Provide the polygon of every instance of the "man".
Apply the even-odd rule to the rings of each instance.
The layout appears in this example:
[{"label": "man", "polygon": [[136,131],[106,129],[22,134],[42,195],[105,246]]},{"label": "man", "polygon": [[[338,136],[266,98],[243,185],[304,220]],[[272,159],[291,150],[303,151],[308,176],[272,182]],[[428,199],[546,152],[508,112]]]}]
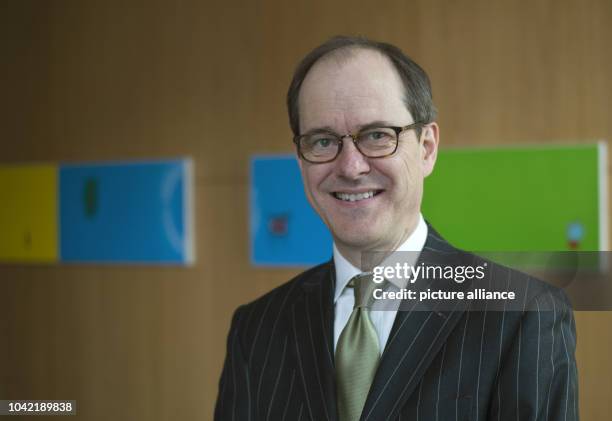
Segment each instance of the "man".
[{"label": "man", "polygon": [[332,232],[334,241],[333,260],[307,271],[255,301],[239,308],[233,317],[215,414],[216,420],[468,420],[569,420],[578,419],[574,319],[564,294],[547,285],[495,264],[490,270],[495,290],[516,284],[522,306],[518,311],[473,311],[465,306],[442,309],[372,311],[363,297],[372,294],[363,280],[364,256],[371,251],[410,251],[422,254],[427,250],[447,256],[459,255],[461,261],[480,262],[475,256],[455,250],[425,223],[420,211],[424,180],[435,167],[439,136],[428,77],[422,69],[394,46],[361,38],[335,37],[310,52],[298,66],[288,93],[288,107],[304,185],[309,201]]}]

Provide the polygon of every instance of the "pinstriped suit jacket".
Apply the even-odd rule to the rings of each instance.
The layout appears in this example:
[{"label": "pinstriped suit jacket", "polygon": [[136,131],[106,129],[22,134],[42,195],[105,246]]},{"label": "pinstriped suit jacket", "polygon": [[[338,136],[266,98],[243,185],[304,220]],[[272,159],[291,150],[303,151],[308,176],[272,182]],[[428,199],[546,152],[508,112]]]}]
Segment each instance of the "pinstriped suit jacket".
[{"label": "pinstriped suit jacket", "polygon": [[[578,420],[577,373],[574,355],[576,340],[573,314],[564,292],[506,267],[493,265],[490,276],[502,286],[520,286],[525,311],[467,311],[463,308],[452,311],[398,311],[388,342],[383,353],[360,420]],[[333,261],[311,269],[253,302],[240,307],[234,314],[227,343],[227,354],[220,382],[214,420],[337,420],[333,346]],[[458,253],[430,227],[425,249]],[[476,256],[458,252],[472,264]]]}]

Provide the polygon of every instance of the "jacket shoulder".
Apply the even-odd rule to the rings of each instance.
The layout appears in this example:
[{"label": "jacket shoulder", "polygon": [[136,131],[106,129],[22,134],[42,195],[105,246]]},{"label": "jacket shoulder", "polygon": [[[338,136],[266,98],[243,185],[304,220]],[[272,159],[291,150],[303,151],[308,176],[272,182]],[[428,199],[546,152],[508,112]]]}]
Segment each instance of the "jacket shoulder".
[{"label": "jacket shoulder", "polygon": [[332,263],[327,262],[311,268],[297,275],[288,281],[273,289],[252,301],[241,306],[241,308],[252,310],[262,306],[269,305],[273,302],[278,301],[278,297],[289,301],[299,295],[301,288],[316,284],[323,281],[327,272],[331,269]]},{"label": "jacket shoulder", "polygon": [[489,276],[482,280],[478,283],[480,287],[494,291],[510,291],[514,292],[516,296],[514,304],[509,306],[508,309],[520,311],[526,311],[535,310],[537,306],[543,306],[542,310],[554,306],[566,307],[571,307],[571,303],[564,290],[553,284],[521,270],[505,265],[475,254],[467,252],[462,252],[476,265],[487,265]]},{"label": "jacket shoulder", "polygon": [[235,311],[232,323],[232,330],[241,337],[241,341],[245,344],[252,344],[261,339],[262,336],[269,336],[279,331],[287,321],[289,312],[298,298],[302,295],[305,289],[330,279],[327,275],[333,266],[331,262],[326,262],[302,272],[293,278],[252,301],[242,305]]}]

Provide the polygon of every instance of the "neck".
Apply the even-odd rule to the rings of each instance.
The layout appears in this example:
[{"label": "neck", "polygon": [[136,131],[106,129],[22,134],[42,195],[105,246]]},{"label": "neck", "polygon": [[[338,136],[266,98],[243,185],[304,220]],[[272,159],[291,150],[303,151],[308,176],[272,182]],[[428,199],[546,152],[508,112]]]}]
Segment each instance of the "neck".
[{"label": "neck", "polygon": [[345,243],[335,238],[336,246],[341,255],[355,267],[363,271],[370,271],[392,253],[398,249],[415,231],[420,217],[418,216],[406,229],[398,231],[399,235],[395,238],[388,241],[381,241],[374,244],[363,246],[357,246]]}]

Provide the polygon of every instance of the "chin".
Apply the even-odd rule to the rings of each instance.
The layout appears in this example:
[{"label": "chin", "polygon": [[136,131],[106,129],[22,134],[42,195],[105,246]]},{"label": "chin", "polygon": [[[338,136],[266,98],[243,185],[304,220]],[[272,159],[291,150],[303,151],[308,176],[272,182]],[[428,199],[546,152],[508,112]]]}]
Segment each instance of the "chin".
[{"label": "chin", "polygon": [[366,232],[357,230],[356,231],[348,233],[345,230],[342,235],[334,235],[334,238],[336,238],[343,244],[354,249],[364,250],[368,250],[375,246],[379,242],[379,238],[371,233]]}]

